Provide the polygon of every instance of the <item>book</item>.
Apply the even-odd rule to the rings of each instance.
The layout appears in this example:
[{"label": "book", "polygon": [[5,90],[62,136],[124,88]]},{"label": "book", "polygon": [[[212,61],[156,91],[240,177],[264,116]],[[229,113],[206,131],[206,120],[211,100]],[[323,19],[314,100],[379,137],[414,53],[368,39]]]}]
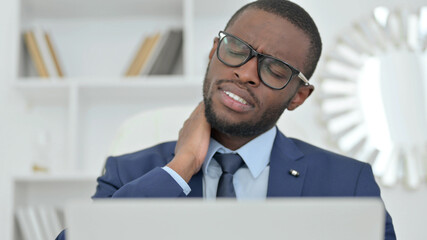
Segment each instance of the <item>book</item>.
[{"label": "book", "polygon": [[31,29],[24,34],[25,42],[31,58],[35,65],[37,71],[40,77],[63,77],[63,72],[59,62],[58,56],[56,52],[53,44],[49,34],[44,31],[41,27],[37,26]]},{"label": "book", "polygon": [[28,51],[37,71],[40,77],[46,78],[49,77],[48,70],[44,61],[34,33],[32,30],[31,30],[24,33],[24,38]]},{"label": "book", "polygon": [[20,207],[16,209],[15,214],[16,218],[19,228],[20,234],[21,232],[22,239],[26,240],[30,240],[32,238],[33,234],[31,227],[29,218],[25,209],[26,208]]},{"label": "book", "polygon": [[17,220],[21,233],[22,236],[24,240],[41,240],[45,239],[45,238],[42,231],[43,231],[41,226],[38,214],[35,208],[36,207],[28,206],[27,207],[23,207],[17,208],[15,213],[16,215]]},{"label": "book", "polygon": [[54,239],[55,237],[56,236],[51,236],[50,229],[50,225],[49,220],[47,216],[47,213],[45,208],[41,206],[36,206],[35,209],[38,219],[39,223],[39,226],[43,239]]},{"label": "book", "polygon": [[33,31],[37,46],[38,46],[42,59],[46,67],[48,77],[56,77],[58,76],[53,59],[51,57],[50,51],[44,35],[45,35],[44,30],[39,27],[34,27],[32,31]]},{"label": "book", "polygon": [[153,66],[151,68],[148,72],[149,75],[163,75],[172,74],[173,71],[176,65],[179,61],[179,57],[181,56],[183,41],[183,33],[181,29],[177,30],[172,28],[167,35],[167,39],[163,41],[165,41],[158,54],[154,60]]},{"label": "book", "polygon": [[140,47],[135,55],[133,60],[126,73],[126,76],[136,76],[137,74],[137,65],[139,65],[139,62],[144,53],[145,51],[146,53],[150,40],[151,42],[151,36],[146,36],[143,41]]},{"label": "book", "polygon": [[152,39],[148,48],[146,55],[144,55],[144,58],[143,58],[141,67],[139,68],[137,74],[140,75],[145,67],[148,61],[152,56],[152,54],[155,48],[159,41],[161,35],[160,33],[156,33],[153,37],[152,35]]},{"label": "book", "polygon": [[55,208],[51,206],[38,206],[36,208],[39,218],[40,222],[40,226],[43,233],[44,239],[54,239],[63,228],[61,225],[58,214],[55,210]]},{"label": "book", "polygon": [[170,35],[171,31],[168,31],[160,35],[159,39],[153,48],[152,52],[150,53],[150,57],[148,58],[146,63],[144,66],[143,70],[141,71],[141,75],[148,75],[149,73],[152,69],[156,60],[164,47],[165,47],[168,39]]},{"label": "book", "polygon": [[63,77],[64,76],[62,68],[60,64],[58,56],[56,52],[52,41],[50,36],[46,31],[44,34],[45,40],[47,44],[48,48],[56,70],[56,72],[59,77]]},{"label": "book", "polygon": [[160,38],[160,33],[156,33],[158,34],[146,36],[142,44],[134,58],[134,59],[127,72],[126,71],[126,76],[136,76],[140,75],[152,52],[158,42]]},{"label": "book", "polygon": [[41,224],[38,214],[35,207],[31,206],[30,206],[26,208],[27,213],[28,211],[29,222],[30,220],[30,225],[32,229],[33,233],[32,239],[37,240],[41,240],[45,239],[43,235]]}]

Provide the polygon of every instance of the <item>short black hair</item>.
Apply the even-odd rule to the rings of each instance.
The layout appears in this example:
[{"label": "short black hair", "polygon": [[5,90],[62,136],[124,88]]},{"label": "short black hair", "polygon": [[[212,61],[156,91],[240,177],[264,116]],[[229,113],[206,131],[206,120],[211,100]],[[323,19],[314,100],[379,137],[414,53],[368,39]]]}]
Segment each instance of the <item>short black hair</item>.
[{"label": "short black hair", "polygon": [[246,4],[241,8],[231,17],[226,26],[225,30],[233,24],[236,20],[245,10],[249,9],[257,9],[265,11],[279,16],[287,20],[294,25],[303,31],[308,37],[310,41],[310,47],[309,52],[307,57],[306,55],[306,61],[304,69],[305,71],[303,74],[309,79],[313,75],[322,51],[322,45],[321,38],[316,25],[311,17],[303,8],[296,4],[290,1],[286,0],[260,0]]}]

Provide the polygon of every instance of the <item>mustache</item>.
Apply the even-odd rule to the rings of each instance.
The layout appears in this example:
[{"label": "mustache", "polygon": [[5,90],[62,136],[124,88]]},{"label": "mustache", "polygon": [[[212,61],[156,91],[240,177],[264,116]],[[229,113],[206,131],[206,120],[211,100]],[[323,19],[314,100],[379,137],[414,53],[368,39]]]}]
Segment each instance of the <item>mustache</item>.
[{"label": "mustache", "polygon": [[258,99],[252,91],[248,86],[247,83],[242,83],[241,81],[228,79],[220,79],[214,84],[218,86],[224,83],[232,83],[239,86],[247,91],[252,98],[258,106],[259,104],[260,106],[260,101]]}]

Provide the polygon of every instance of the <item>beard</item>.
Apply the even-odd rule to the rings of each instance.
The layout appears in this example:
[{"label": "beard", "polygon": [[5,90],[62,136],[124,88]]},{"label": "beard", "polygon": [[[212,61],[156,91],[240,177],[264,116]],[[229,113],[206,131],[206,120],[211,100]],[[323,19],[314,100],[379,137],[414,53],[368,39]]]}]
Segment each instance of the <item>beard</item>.
[{"label": "beard", "polygon": [[[237,123],[231,123],[224,117],[218,116],[213,107],[212,97],[209,93],[209,85],[211,84],[211,80],[207,78],[207,73],[209,70],[209,65],[206,73],[203,88],[203,98],[205,106],[205,115],[209,124],[210,124],[213,129],[220,132],[231,136],[242,137],[255,137],[267,131],[273,127],[289,104],[293,97],[286,101],[281,105],[274,106],[268,109],[265,109],[258,119],[253,119],[250,121],[244,121]],[[229,82],[244,87],[254,99],[256,103],[260,103],[246,83],[234,80],[218,80],[214,85],[218,86],[222,83]]]}]

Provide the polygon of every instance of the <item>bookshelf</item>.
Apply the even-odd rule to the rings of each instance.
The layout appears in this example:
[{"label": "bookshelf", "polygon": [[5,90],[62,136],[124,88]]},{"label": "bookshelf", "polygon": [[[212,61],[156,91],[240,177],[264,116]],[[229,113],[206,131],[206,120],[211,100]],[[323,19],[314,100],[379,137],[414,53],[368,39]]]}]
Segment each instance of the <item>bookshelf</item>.
[{"label": "bookshelf", "polygon": [[[86,159],[78,142],[81,140],[81,129],[85,128],[84,115],[88,105],[92,108],[101,107],[106,111],[115,111],[119,102],[125,104],[129,110],[121,119],[150,107],[154,107],[166,96],[157,93],[168,93],[170,97],[179,96],[180,101],[189,102],[194,101],[194,89],[201,84],[187,80],[192,74],[181,68],[181,74],[158,76],[125,77],[125,72],[145,35],[152,34],[157,31],[165,31],[170,28],[182,28],[184,32],[189,32],[191,17],[183,17],[190,15],[186,6],[191,5],[191,1],[183,0],[154,1],[148,0],[101,1],[97,0],[86,1],[20,0],[19,27],[16,33],[21,41],[17,50],[16,78],[11,85],[27,100],[29,106],[34,109],[43,108],[45,112],[51,109],[62,108],[66,121],[63,125],[65,135],[58,147],[63,149],[61,164],[56,164],[56,172],[96,172],[95,167],[89,170],[86,166],[97,166],[98,170],[104,156],[97,156],[95,160]],[[64,72],[65,78],[39,78],[31,58],[27,52],[22,37],[23,32],[34,27],[41,27],[51,35]],[[182,61],[182,66],[187,66],[191,60],[184,45]],[[108,126],[113,131],[108,135],[113,135],[114,126]],[[188,88],[180,87],[182,82]],[[92,164],[84,164],[90,161],[96,161]],[[182,93],[173,93],[174,89]],[[111,109],[106,109],[109,102]],[[108,144],[106,139],[104,146]]]},{"label": "bookshelf", "polygon": [[[25,233],[21,230],[26,228],[26,232],[31,234],[31,239],[37,239],[34,233],[38,232],[42,239],[54,239],[60,230],[57,230],[64,227],[63,208],[68,200],[87,200],[94,192],[96,175],[89,175],[75,174],[73,175],[53,175],[47,176],[43,175],[23,176],[18,176],[13,179],[14,195],[14,205],[15,213],[19,212],[22,218],[16,218],[13,233],[14,239],[25,239]],[[31,217],[28,216],[29,211],[36,217],[31,221]],[[42,216],[48,216],[46,220],[40,217]],[[25,219],[30,220],[25,223]],[[41,231],[33,231],[37,229]]]},{"label": "bookshelf", "polygon": [[[154,1],[150,0],[20,0],[16,1],[16,26],[10,38],[17,39],[11,66],[15,75],[9,84],[26,102],[29,116],[33,119],[32,128],[34,139],[39,131],[46,132],[49,138],[49,174],[32,174],[31,165],[36,159],[29,161],[26,174],[13,178],[13,209],[42,205],[52,206],[60,209],[66,200],[73,198],[89,198],[95,190],[95,179],[101,171],[111,143],[120,124],[126,119],[142,111],[167,106],[197,104],[202,98],[202,84],[208,60],[208,54],[215,36],[225,25],[227,20],[237,9],[248,1],[171,0]],[[176,28],[182,29],[183,33],[182,55],[178,69],[174,74],[168,75],[125,77],[125,73],[145,36]],[[63,78],[56,77],[44,78],[39,77],[24,43],[24,32],[35,27],[40,27],[49,34],[53,44],[64,74]],[[22,239],[16,219],[13,223],[12,240]],[[71,189],[68,193],[65,189]]]}]

